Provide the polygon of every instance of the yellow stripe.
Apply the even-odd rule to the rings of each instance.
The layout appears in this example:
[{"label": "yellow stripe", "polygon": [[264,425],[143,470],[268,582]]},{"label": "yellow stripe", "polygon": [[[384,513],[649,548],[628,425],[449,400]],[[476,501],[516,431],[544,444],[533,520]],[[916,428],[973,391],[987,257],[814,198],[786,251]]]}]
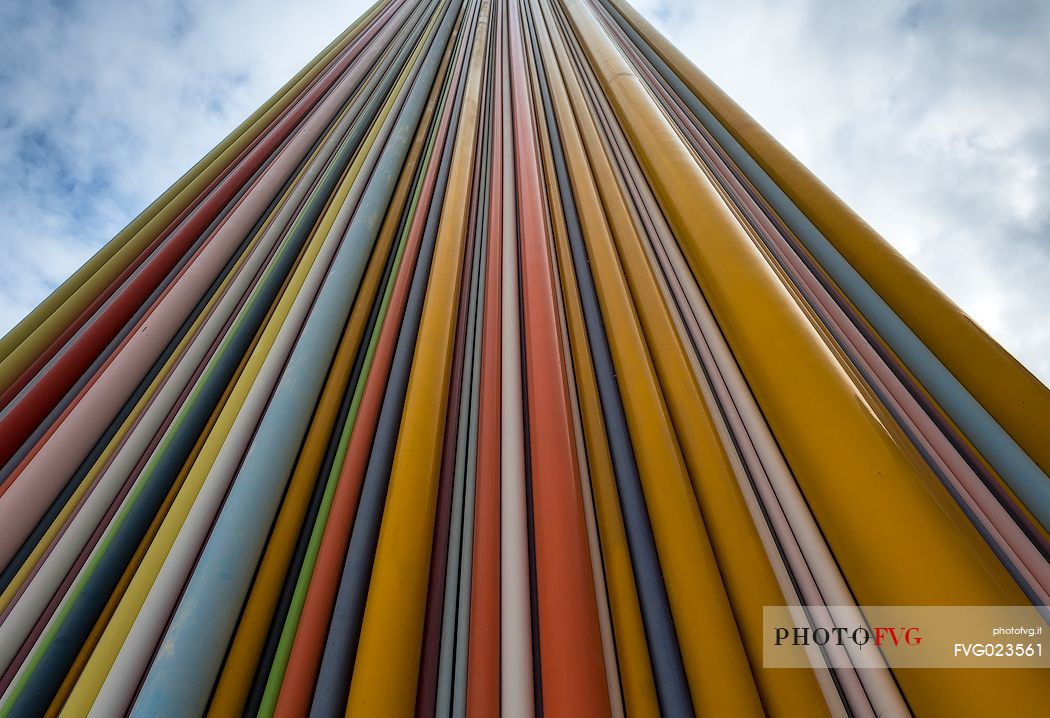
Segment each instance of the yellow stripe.
[{"label": "yellow stripe", "polygon": [[405,403],[384,512],[347,707],[346,715],[412,716],[414,712],[435,513],[436,492],[452,358],[461,272],[477,131],[482,71],[485,56],[489,11],[489,0],[483,0],[476,26],[449,177]]}]

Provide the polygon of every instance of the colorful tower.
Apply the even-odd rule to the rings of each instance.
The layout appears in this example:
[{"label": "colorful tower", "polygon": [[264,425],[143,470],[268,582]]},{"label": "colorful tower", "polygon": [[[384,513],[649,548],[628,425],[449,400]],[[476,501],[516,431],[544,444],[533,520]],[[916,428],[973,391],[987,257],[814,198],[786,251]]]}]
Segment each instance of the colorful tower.
[{"label": "colorful tower", "polygon": [[817,648],[807,668],[768,668],[764,606],[799,606],[812,627],[830,627],[870,606],[1044,606],[1050,603],[1050,393],[621,0],[381,0],[0,341],[0,711],[5,715],[528,716],[679,715],[1044,715],[1050,692],[1046,668],[980,669],[865,667],[845,650]]}]

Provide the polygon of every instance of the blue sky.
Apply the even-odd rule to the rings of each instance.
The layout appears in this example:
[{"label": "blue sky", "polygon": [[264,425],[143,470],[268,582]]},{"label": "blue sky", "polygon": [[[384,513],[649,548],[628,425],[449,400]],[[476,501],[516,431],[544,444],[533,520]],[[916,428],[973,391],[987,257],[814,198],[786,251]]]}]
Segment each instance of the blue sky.
[{"label": "blue sky", "polygon": [[[634,0],[637,7],[734,98],[994,336],[1046,382],[1050,381],[1050,3],[1034,0],[911,2],[904,0],[837,2],[830,0]],[[8,329],[371,4],[362,0],[243,0],[122,3],[115,0],[0,1],[0,333]]]}]

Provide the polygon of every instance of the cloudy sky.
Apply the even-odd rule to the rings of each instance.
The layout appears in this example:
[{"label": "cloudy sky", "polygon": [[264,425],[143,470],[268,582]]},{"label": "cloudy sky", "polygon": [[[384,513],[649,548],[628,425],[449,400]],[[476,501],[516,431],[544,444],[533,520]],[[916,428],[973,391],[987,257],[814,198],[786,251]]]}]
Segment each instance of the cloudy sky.
[{"label": "cloudy sky", "polygon": [[[636,6],[749,112],[1046,383],[1050,381],[1050,4],[1041,0],[881,0],[874,2],[823,0],[634,0]],[[227,0],[223,1],[0,0],[0,334],[9,328],[369,6],[366,0]]]}]

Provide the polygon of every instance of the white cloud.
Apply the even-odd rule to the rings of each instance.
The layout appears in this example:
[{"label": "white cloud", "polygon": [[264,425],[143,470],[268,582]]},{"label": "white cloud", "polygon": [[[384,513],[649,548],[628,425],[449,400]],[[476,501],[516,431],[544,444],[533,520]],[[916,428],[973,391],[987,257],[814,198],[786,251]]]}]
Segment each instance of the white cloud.
[{"label": "white cloud", "polygon": [[[1037,0],[845,3],[828,0],[755,0],[731,3],[688,0],[635,0],[640,10],[722,87],[1044,381],[1050,380],[1050,6]],[[115,0],[0,4],[0,330],[4,332],[371,4],[366,0],[316,0],[299,3],[250,0],[119,3]]]}]

